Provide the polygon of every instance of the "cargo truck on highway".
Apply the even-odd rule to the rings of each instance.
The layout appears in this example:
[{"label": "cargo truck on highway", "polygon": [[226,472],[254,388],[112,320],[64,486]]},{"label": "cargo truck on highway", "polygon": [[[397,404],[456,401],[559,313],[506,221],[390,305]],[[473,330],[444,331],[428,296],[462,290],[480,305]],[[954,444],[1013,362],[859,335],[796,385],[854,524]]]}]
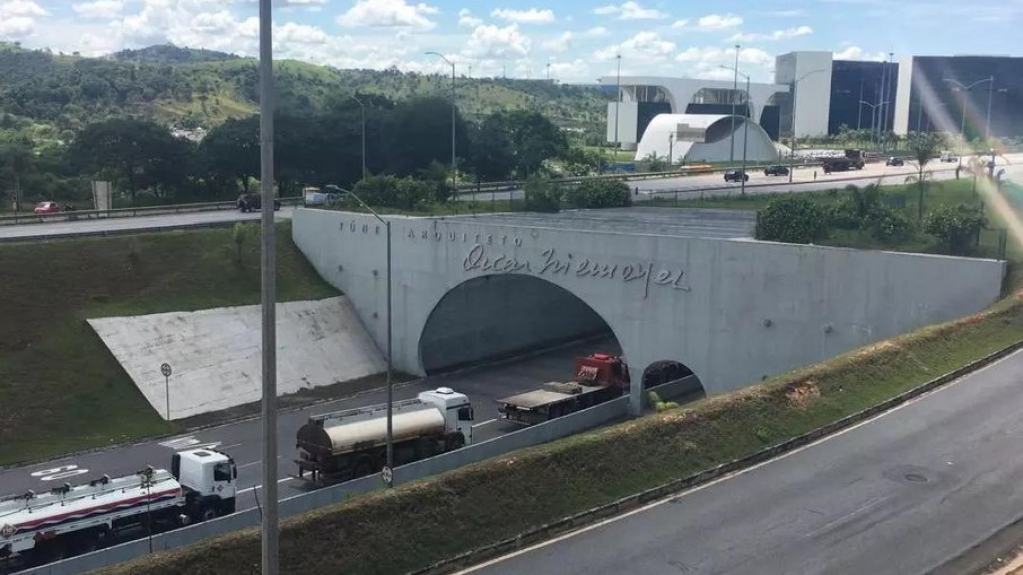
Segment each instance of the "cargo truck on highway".
[{"label": "cargo truck on highway", "polygon": [[14,561],[28,567],[95,550],[117,542],[121,535],[139,527],[172,529],[235,512],[237,470],[234,460],[226,454],[210,449],[197,449],[174,453],[170,471],[149,467],[134,474],[113,478],[106,476],[75,486],[66,483],[45,493],[32,492],[0,498],[0,573]]},{"label": "cargo truck on highway", "polygon": [[620,397],[628,387],[630,382],[628,366],[622,358],[601,353],[597,353],[584,357],[574,359],[574,380],[569,382],[547,382],[539,389],[519,394],[498,400],[498,409],[503,419],[526,425],[532,425],[546,421]]},{"label": "cargo truck on highway", "polygon": [[[370,475],[381,471],[386,464],[386,403],[365,408],[351,409],[313,416],[298,430],[296,446],[299,452],[297,478],[318,486]],[[408,463],[457,449],[472,443],[473,408],[468,397],[449,388],[442,387],[435,390],[421,392],[417,398],[393,403],[392,414],[393,457],[396,466]]]}]

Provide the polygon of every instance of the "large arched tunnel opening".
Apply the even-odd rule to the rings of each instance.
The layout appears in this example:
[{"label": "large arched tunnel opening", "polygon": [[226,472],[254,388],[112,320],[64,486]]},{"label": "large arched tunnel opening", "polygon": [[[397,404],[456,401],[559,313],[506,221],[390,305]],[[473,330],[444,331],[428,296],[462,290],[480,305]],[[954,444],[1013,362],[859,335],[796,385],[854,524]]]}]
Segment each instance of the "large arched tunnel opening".
[{"label": "large arched tunnel opening", "polygon": [[[429,315],[421,335],[419,344],[422,367],[427,375],[434,375],[482,364],[495,362],[560,347],[566,348],[566,356],[600,352],[615,355],[621,354],[621,348],[610,327],[603,318],[581,299],[563,288],[543,279],[521,274],[497,274],[478,277],[463,282],[445,294]],[[572,377],[571,356],[563,359],[565,379]]]},{"label": "large arched tunnel opening", "polygon": [[654,398],[664,401],[668,401],[680,404],[690,403],[706,397],[706,391],[698,376],[687,366],[681,362],[670,360],[654,361],[645,368],[642,376],[643,380],[644,392],[648,394],[647,403],[654,403]]}]

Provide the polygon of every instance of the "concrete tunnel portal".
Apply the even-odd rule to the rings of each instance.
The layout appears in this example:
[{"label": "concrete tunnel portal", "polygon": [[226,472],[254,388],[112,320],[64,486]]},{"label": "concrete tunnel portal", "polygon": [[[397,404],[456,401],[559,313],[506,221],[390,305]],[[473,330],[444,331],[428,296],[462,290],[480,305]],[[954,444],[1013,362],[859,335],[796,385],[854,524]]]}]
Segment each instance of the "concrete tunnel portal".
[{"label": "concrete tunnel portal", "polygon": [[[420,337],[419,346],[423,370],[428,375],[436,375],[475,365],[494,362],[577,343],[571,347],[590,353],[622,354],[622,348],[611,326],[582,299],[555,283],[529,275],[509,273],[478,276],[462,282],[447,292],[430,312]],[[644,388],[691,376],[691,383],[679,400],[690,401],[705,397],[704,389],[691,370],[681,362],[666,359],[643,367]],[[571,363],[566,363],[564,372],[566,380],[572,376]]]}]

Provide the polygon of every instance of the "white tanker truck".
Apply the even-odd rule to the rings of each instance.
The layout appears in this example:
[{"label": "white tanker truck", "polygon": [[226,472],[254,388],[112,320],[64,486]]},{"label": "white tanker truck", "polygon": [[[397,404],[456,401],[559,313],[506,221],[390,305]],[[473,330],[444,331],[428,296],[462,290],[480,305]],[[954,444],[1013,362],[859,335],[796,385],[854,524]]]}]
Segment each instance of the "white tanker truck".
[{"label": "white tanker truck", "polygon": [[[299,451],[297,478],[318,486],[369,475],[381,471],[386,464],[386,403],[365,408],[351,409],[313,416],[297,432],[297,447]],[[474,413],[468,397],[449,388],[443,387],[420,393],[417,398],[393,403],[392,424],[394,463],[400,465],[426,458],[471,444]]]},{"label": "white tanker truck", "polygon": [[147,468],[134,474],[113,478],[106,476],[75,486],[65,484],[44,493],[29,492],[0,499],[0,573],[11,560],[31,566],[101,548],[118,541],[121,533],[131,528],[145,527],[170,529],[234,513],[237,470],[232,457],[211,449],[197,449],[174,453],[170,470]]}]

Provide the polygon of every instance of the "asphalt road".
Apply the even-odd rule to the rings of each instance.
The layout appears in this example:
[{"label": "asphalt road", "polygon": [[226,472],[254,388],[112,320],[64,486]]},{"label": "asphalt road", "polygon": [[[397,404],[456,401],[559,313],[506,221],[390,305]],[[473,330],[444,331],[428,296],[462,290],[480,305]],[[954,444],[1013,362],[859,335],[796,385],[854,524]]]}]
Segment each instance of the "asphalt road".
[{"label": "asphalt road", "polygon": [[[908,176],[916,175],[916,168],[908,164],[900,167],[889,167],[881,163],[866,164],[865,169],[827,175],[818,167],[797,167],[793,172],[791,184],[787,176],[765,176],[762,169],[748,169],[750,179],[746,186],[746,194],[777,193],[795,191],[817,191],[838,188],[851,184],[861,186],[880,181],[886,185],[904,184]],[[629,186],[640,190],[634,199],[641,201],[660,196],[673,198],[677,191],[679,199],[736,195],[742,188],[741,183],[725,183],[722,173],[658,179],[647,179],[628,181]],[[927,165],[926,170],[933,172],[933,179],[955,179],[955,164],[935,161]],[[476,201],[507,200],[510,196],[520,200],[523,196],[522,190],[493,193],[483,192],[475,196]],[[1002,158],[998,158],[997,165],[1008,170],[1023,163],[1023,154],[1009,154]],[[464,201],[471,201],[474,196],[470,194],[459,197]]]},{"label": "asphalt road", "polygon": [[720,574],[833,574],[910,575],[925,574],[1023,514],[1023,458],[1019,457],[1023,426],[1023,395],[1019,391],[1023,352],[1018,353],[907,405],[795,453],[576,534],[464,571],[478,575],[541,573],[556,575],[663,575],[667,573]]},{"label": "asphalt road", "polygon": [[[141,231],[213,225],[241,221],[259,221],[260,213],[242,213],[236,210],[217,211],[175,213],[143,216],[70,220],[54,220],[38,223],[0,226],[0,241],[6,241],[41,239],[52,236],[87,235],[135,230]],[[283,207],[277,213],[277,219],[289,219],[295,208]]]},{"label": "asphalt road", "polygon": [[[194,433],[79,455],[25,467],[0,470],[0,495],[18,494],[30,489],[40,492],[67,482],[78,484],[104,475],[115,476],[134,473],[150,465],[156,468],[168,468],[173,451],[202,445],[221,450],[233,456],[239,468],[238,486],[241,492],[238,503],[239,509],[254,507],[253,491],[261,484],[261,420],[257,418],[208,429]],[[395,400],[415,397],[421,391],[447,386],[468,395],[474,406],[477,420],[472,439],[478,442],[518,429],[498,420],[496,400],[517,393],[532,390],[546,381],[570,378],[572,374],[572,359],[577,355],[601,351],[621,353],[613,338],[575,344],[514,361],[431,378],[395,388]],[[382,389],[354,397],[281,413],[278,420],[279,460],[277,464],[281,499],[302,493],[299,482],[289,479],[289,475],[296,472],[293,460],[297,454],[294,444],[296,432],[309,416],[336,410],[380,404],[386,402],[386,391]]]}]

